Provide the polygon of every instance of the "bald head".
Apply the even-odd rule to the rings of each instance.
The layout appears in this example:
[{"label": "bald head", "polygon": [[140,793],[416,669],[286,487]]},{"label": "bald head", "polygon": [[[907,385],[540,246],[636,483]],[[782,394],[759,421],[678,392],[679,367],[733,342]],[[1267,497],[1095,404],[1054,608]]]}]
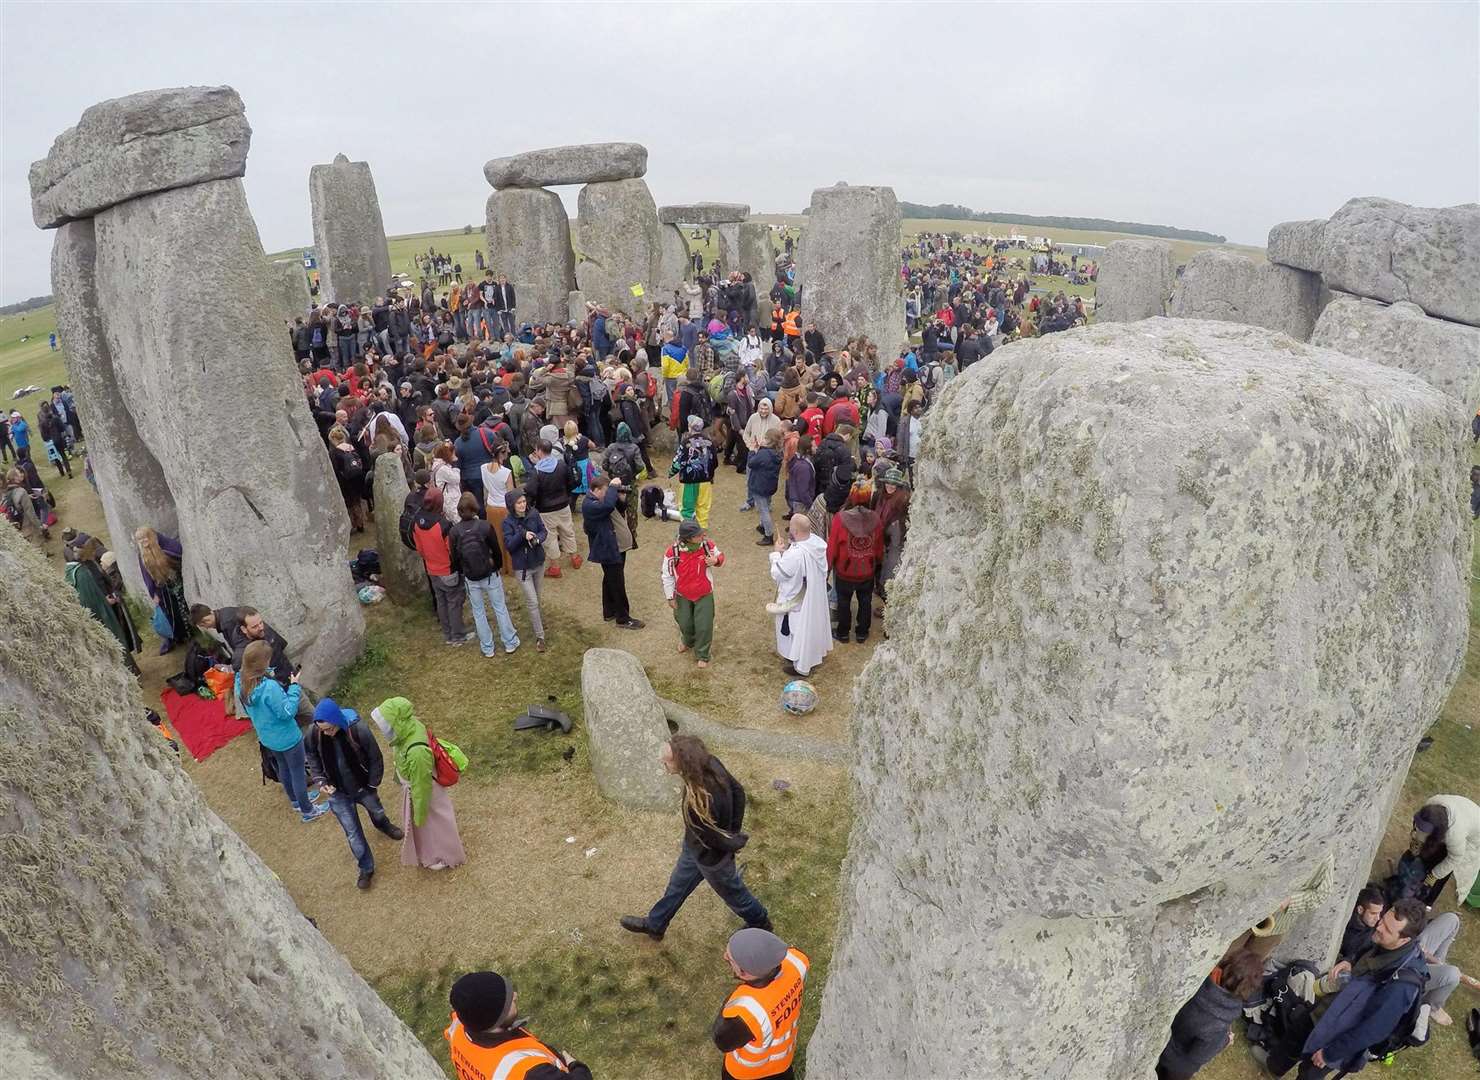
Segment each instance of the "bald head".
[{"label": "bald head", "polygon": [[811,521],[805,513],[796,513],[789,520],[789,533],[793,540],[798,541],[804,540],[812,534]]}]

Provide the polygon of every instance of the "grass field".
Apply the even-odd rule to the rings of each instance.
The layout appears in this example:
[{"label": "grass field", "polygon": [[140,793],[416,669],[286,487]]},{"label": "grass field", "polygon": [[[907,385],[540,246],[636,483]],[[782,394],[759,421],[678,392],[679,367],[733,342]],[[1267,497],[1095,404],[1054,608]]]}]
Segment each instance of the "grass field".
[{"label": "grass field", "polygon": [[[619,810],[596,793],[581,718],[580,659],[587,646],[608,645],[636,652],[661,691],[721,721],[847,738],[850,688],[869,650],[848,646],[814,677],[824,704],[803,722],[781,717],[774,700],[783,680],[770,655],[764,551],[749,544],[751,519],[737,512],[741,479],[724,469],[716,485],[713,528],[729,556],[719,579],[716,665],[702,674],[673,655],[674,637],[657,588],[656,550],[667,531],[645,523],[627,576],[635,612],[650,628],[630,635],[600,621],[593,566],[551,583],[544,601],[552,651],[488,662],[473,649],[444,650],[427,609],[369,608],[370,647],[335,692],[344,703],[363,711],[394,692],[408,695],[437,730],[467,748],[475,765],[453,794],[470,862],[453,873],[438,875],[399,867],[394,844],[372,837],[380,868],[370,893],[355,891],[353,863],[335,826],[288,827],[280,793],[258,783],[256,747],[243,738],[190,769],[208,802],[273,869],[301,907],[443,1062],[447,987],[457,972],[486,963],[514,976],[537,1033],[586,1060],[599,1077],[709,1078],[719,1070],[705,1033],[731,982],[720,953],[735,921],[707,889],[694,894],[661,945],[635,939],[616,928],[617,915],[644,911],[662,889],[679,836],[675,817]],[[802,1031],[804,1041],[815,1025],[837,918],[837,886],[851,815],[847,779],[841,770],[749,753],[721,751],[752,796],[747,826],[754,839],[741,858],[745,875],[780,927],[814,961]],[[1465,669],[1434,730],[1434,747],[1415,759],[1383,844],[1378,873],[1404,844],[1409,816],[1429,795],[1442,791],[1475,795],[1480,774],[1480,557],[1471,583],[1472,633]],[[52,308],[0,319],[0,393],[32,382],[44,388],[63,378],[62,353],[48,350]],[[1473,1071],[1459,1026],[1437,1030],[1429,1047],[1405,1053],[1385,1075],[1400,1080],[1449,1080]],[[579,721],[571,740],[513,734],[508,723],[514,712],[549,695]],[[105,537],[98,500],[80,477],[55,483],[62,522]],[[472,266],[471,253],[482,236],[458,231],[392,240],[393,261],[399,270],[430,243]],[[1480,916],[1470,910],[1450,959],[1480,973]],[[1204,1070],[1209,1080],[1252,1080],[1259,1075],[1239,1045]],[[178,667],[178,657],[157,658],[145,647],[146,689]],[[1457,1018],[1480,998],[1461,986],[1449,1007]],[[528,635],[520,602],[511,599],[516,624]],[[20,406],[33,418],[39,394]]]}]

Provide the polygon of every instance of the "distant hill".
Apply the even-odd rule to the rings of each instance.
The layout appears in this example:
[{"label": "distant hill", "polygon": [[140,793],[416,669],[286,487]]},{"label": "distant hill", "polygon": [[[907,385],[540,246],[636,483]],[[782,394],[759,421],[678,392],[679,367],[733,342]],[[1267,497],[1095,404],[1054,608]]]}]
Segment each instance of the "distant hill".
[{"label": "distant hill", "polygon": [[989,223],[1005,223],[1029,225],[1034,227],[1115,232],[1217,244],[1225,243],[1227,237],[1203,231],[1184,229],[1168,226],[1093,218],[1025,215],[995,212],[979,212],[956,204],[942,204],[931,206],[900,201],[901,213],[903,218],[956,220]]},{"label": "distant hill", "polygon": [[19,314],[42,307],[52,303],[53,298],[50,294],[45,296],[33,297],[23,301],[0,307],[0,316]]}]

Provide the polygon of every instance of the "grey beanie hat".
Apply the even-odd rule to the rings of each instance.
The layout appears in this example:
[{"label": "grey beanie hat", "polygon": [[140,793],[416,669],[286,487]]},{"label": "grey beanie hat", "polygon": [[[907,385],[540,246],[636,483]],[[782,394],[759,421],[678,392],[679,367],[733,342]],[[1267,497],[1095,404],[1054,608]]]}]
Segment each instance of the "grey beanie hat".
[{"label": "grey beanie hat", "polygon": [[700,431],[704,426],[704,422],[701,416],[697,414],[692,414],[688,417],[687,424],[689,431]]},{"label": "grey beanie hat", "polygon": [[758,976],[768,974],[778,968],[786,957],[788,949],[787,944],[773,933],[754,927],[747,927],[734,933],[728,943],[730,955],[736,965],[749,974]]}]

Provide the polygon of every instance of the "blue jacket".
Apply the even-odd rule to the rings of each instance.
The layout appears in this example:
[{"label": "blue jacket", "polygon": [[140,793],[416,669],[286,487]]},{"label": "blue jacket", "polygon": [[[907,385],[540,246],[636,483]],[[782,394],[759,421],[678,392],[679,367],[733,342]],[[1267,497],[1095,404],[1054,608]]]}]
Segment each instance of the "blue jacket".
[{"label": "blue jacket", "polygon": [[1328,1066],[1335,1068],[1358,1061],[1365,1050],[1390,1036],[1421,990],[1421,984],[1399,979],[1398,973],[1407,969],[1426,977],[1427,966],[1416,942],[1411,942],[1401,950],[1405,953],[1395,965],[1378,972],[1357,975],[1337,994],[1318,1021],[1303,1046],[1302,1057],[1322,1049]]},{"label": "blue jacket", "polygon": [[581,510],[584,528],[589,542],[589,561],[599,564],[616,564],[624,561],[623,555],[619,550],[612,519],[620,494],[617,488],[609,485],[601,498],[589,495],[582,501]]},{"label": "blue jacket", "polygon": [[[302,691],[297,683],[291,684],[286,690],[272,677],[263,677],[245,705],[250,720],[261,744],[271,751],[289,751],[303,739],[295,717]],[[235,690],[239,702],[241,699],[241,679],[239,671],[235,679]]]},{"label": "blue jacket", "polygon": [[[533,507],[533,500],[528,501],[526,514],[521,518],[515,512],[514,507],[518,498],[525,495],[523,489],[505,493],[507,515],[501,524],[504,545],[509,553],[515,571],[527,571],[538,570],[545,558],[543,545],[547,535],[547,530],[539,514]],[[535,534],[536,540],[531,544],[525,540],[525,532]]]},{"label": "blue jacket", "polygon": [[774,496],[778,490],[782,456],[775,450],[765,445],[748,455],[746,463],[747,475],[747,493],[766,497]]}]

